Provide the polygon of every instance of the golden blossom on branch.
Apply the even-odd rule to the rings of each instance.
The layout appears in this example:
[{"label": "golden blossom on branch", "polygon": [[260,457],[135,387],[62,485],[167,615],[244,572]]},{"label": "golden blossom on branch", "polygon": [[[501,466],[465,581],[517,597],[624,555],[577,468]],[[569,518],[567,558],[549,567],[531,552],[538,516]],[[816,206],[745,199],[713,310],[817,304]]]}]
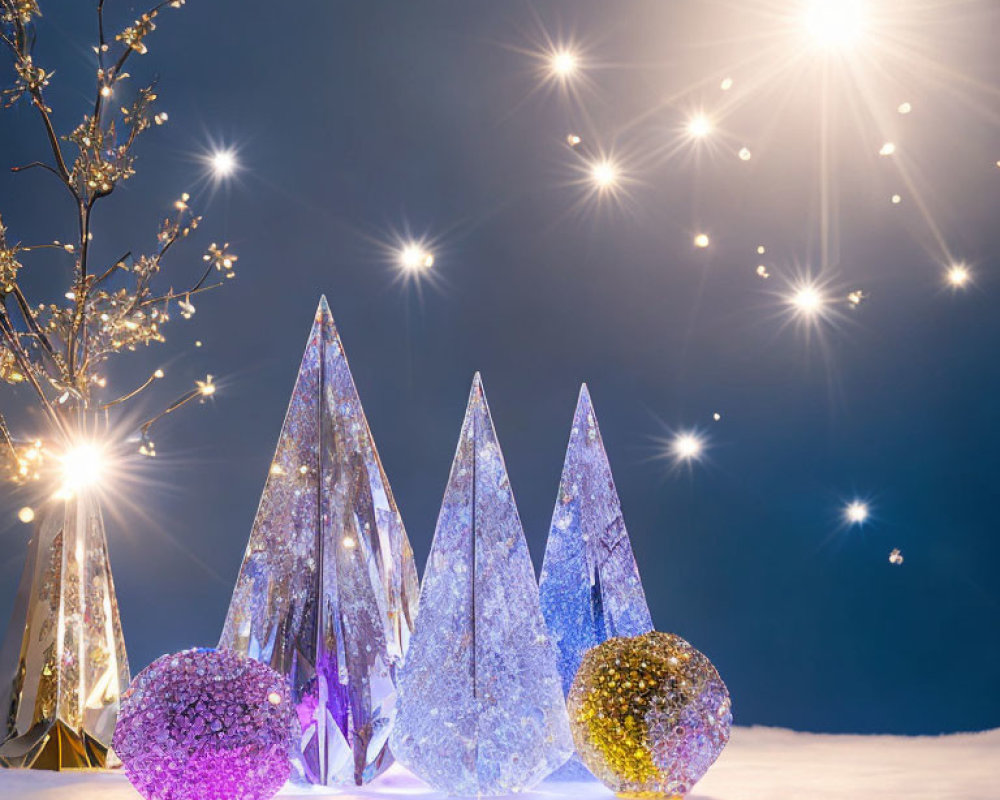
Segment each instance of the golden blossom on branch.
[{"label": "golden blossom on branch", "polygon": [[[24,99],[36,113],[41,127],[39,160],[13,167],[14,173],[36,168],[52,174],[73,198],[72,228],[79,232],[75,241],[26,245],[12,244],[0,219],[0,382],[28,385],[49,427],[44,436],[65,443],[96,422],[115,428],[109,412],[135,397],[163,375],[162,369],[130,392],[112,394],[102,365],[110,356],[164,341],[163,327],[170,321],[172,303],[177,303],[182,317],[189,318],[194,314],[193,296],[222,284],[208,280],[216,270],[230,279],[237,256],[225,245],[210,244],[203,256],[203,266],[182,289],[160,285],[168,252],[197,229],[201,219],[190,208],[190,196],[184,193],[162,221],[147,253],[126,252],[112,263],[95,264],[91,249],[98,203],[136,173],[135,144],[143,132],[167,121],[166,113],[153,110],[157,97],[153,84],[138,87],[131,98],[112,108],[111,99],[130,76],[124,69],[132,53],[147,53],[146,40],[156,28],[154,21],[165,7],[180,8],[184,0],[165,0],[154,5],[110,41],[104,37],[103,0],[94,0],[99,40],[94,47],[94,96],[79,124],[65,136],[58,133],[44,93],[54,73],[34,63],[32,55],[40,9],[35,0],[0,0],[0,42],[10,53],[12,70],[3,92],[5,106]],[[42,248],[54,249],[67,255],[66,284],[43,302],[32,302],[20,280],[30,266],[24,256]],[[0,412],[0,445],[4,452],[6,476],[12,480],[33,474],[32,459],[8,430],[6,420]],[[142,447],[148,456],[155,453],[147,431],[154,421],[197,398],[205,398],[215,387],[211,378],[186,391],[140,428]],[[113,430],[113,438],[127,439],[129,432]]]}]

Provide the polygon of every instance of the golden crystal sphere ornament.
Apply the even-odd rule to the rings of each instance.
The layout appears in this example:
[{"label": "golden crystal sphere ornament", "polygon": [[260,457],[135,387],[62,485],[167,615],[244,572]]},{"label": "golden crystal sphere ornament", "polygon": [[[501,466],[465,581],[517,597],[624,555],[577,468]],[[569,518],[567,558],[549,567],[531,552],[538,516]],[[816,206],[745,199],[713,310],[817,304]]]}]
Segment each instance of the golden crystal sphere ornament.
[{"label": "golden crystal sphere ornament", "polygon": [[687,794],[719,756],[728,741],[732,719],[731,704],[727,688],[709,659],[681,638],[669,633],[651,632],[640,636],[612,638],[586,652],[568,695],[568,708],[574,741],[581,760],[602,783],[623,796],[675,797]]}]

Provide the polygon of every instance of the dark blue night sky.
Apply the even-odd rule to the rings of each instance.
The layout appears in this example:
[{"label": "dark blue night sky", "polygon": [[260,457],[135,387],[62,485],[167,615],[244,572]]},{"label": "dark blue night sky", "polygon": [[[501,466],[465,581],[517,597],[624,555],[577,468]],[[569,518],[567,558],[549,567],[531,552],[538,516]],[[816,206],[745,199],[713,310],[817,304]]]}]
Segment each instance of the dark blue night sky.
[{"label": "dark blue night sky", "polygon": [[[173,415],[156,432],[158,457],[120,491],[145,514],[127,510],[108,519],[112,561],[133,673],[162,653],[216,642],[319,294],[329,298],[372,429],[421,566],[427,554],[473,373],[481,370],[533,557],[540,564],[579,384],[588,381],[657,628],[681,634],[713,660],[732,692],[736,722],[822,731],[930,733],[1000,726],[1000,514],[996,498],[1000,477],[1000,317],[997,313],[1000,187],[995,3],[931,3],[905,15],[890,57],[863,59],[858,80],[830,78],[829,259],[822,267],[819,70],[786,63],[791,47],[757,4],[674,2],[231,2],[193,2],[161,17],[148,55],[130,64],[136,78],[159,75],[160,106],[170,117],[139,146],[139,175],[104,205],[94,245],[106,258],[150,248],[158,219],[185,189],[206,218],[197,238],[174,256],[177,286],[196,273],[208,242],[228,240],[239,255],[236,280],[198,300],[195,318],[171,322],[167,343],[121,359],[114,374],[126,385],[162,365],[166,400],[211,372],[221,387],[211,402]],[[48,95],[64,130],[77,123],[92,79],[86,59],[93,34],[89,3],[47,3],[37,53],[57,72]],[[49,175],[0,175],[0,210],[13,238],[27,242],[69,237],[72,214]],[[547,35],[582,46],[585,84],[574,97],[541,85],[534,57]],[[28,495],[5,496],[0,564],[0,620],[8,616],[29,532],[14,516]],[[630,178],[619,202],[584,202],[589,187],[573,184],[588,147],[613,152]],[[5,167],[45,155],[35,116],[21,104],[0,114],[0,159]],[[797,273],[825,282],[836,314],[811,328],[789,320],[782,296]],[[435,240],[433,282],[401,283],[385,247],[405,231]],[[683,429],[698,429],[709,443],[704,462],[675,469],[663,441]],[[242,170],[215,190],[197,156],[214,145],[236,147]],[[717,114],[719,131],[702,144],[683,141],[684,120],[696,109]],[[969,265],[974,280],[959,292],[945,285],[944,249]],[[873,516],[862,528],[843,524],[843,507],[855,497],[868,501]],[[30,279],[39,297],[56,292],[48,265]],[[110,15],[124,25],[137,10],[109,0]],[[583,136],[583,153],[566,146],[570,132]],[[867,298],[855,309],[844,298],[858,288]],[[707,250],[691,246],[701,230],[712,236]],[[892,159],[877,155],[885,140],[898,144]]]}]

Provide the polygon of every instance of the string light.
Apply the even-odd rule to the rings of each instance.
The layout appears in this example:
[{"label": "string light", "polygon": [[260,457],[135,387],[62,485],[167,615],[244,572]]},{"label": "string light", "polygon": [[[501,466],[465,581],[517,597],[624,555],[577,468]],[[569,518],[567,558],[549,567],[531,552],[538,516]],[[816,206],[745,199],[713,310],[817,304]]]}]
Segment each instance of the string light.
[{"label": "string light", "polygon": [[620,173],[616,164],[607,158],[593,162],[590,168],[590,173],[594,186],[600,191],[611,190],[617,186],[620,178]]},{"label": "string light", "polygon": [[693,432],[681,432],[676,435],[671,443],[671,452],[676,462],[691,462],[699,460],[703,454],[705,445],[703,438]]},{"label": "string light", "polygon": [[863,36],[867,23],[864,3],[859,0],[805,0],[802,11],[802,25],[810,40],[820,48],[833,51],[849,49],[858,43]]},{"label": "string light", "polygon": [[220,179],[228,178],[235,172],[238,167],[238,163],[235,152],[230,149],[221,149],[213,152],[209,157],[209,163],[215,178]]},{"label": "string light", "polygon": [[411,242],[402,247],[399,253],[399,265],[401,269],[408,273],[417,273],[422,272],[433,267],[435,259],[433,254],[427,250],[417,242]]},{"label": "string light", "polygon": [[827,302],[819,288],[811,284],[807,284],[794,289],[788,297],[787,301],[798,315],[809,318],[815,318],[821,314]]},{"label": "string light", "polygon": [[946,276],[947,282],[954,288],[962,288],[966,286],[971,279],[971,275],[968,269],[964,264],[958,263],[950,266],[947,271]]},{"label": "string light", "polygon": [[82,443],[67,451],[59,457],[63,493],[72,493],[97,484],[103,476],[106,468],[106,461],[103,449],[95,443]]},{"label": "string light", "polygon": [[692,117],[687,123],[686,130],[690,137],[700,139],[707,137],[713,131],[713,126],[708,117],[701,113]]},{"label": "string light", "polygon": [[553,51],[550,55],[549,61],[550,73],[553,77],[564,81],[569,79],[578,72],[580,65],[579,56],[573,51],[566,48],[561,48]]},{"label": "string light", "polygon": [[861,501],[854,500],[847,505],[844,510],[844,515],[849,524],[860,525],[867,521],[869,514],[869,509],[867,504]]}]

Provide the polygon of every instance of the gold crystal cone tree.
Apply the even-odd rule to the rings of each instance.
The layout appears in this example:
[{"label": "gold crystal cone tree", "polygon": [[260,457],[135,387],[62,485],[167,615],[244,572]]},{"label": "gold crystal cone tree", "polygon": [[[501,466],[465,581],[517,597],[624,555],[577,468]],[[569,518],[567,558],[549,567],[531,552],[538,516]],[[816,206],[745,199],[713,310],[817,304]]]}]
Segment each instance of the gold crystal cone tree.
[{"label": "gold crystal cone tree", "polygon": [[110,749],[121,696],[130,680],[100,504],[93,492],[83,491],[66,499],[52,500],[41,510],[31,541],[12,616],[0,655],[0,766],[59,770],[112,766],[114,757]]}]

